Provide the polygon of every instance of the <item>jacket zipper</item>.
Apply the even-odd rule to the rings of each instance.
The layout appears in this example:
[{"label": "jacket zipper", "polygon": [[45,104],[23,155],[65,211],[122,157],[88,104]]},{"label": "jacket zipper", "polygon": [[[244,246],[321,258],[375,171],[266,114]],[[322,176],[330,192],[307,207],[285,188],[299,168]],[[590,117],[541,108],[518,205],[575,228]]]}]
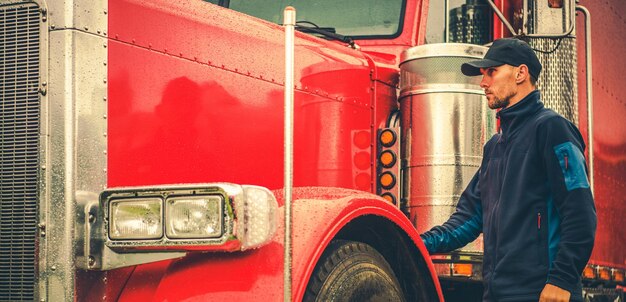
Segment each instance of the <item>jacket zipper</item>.
[{"label": "jacket zipper", "polygon": [[537,214],[537,229],[540,230],[541,228],[541,214],[539,211]]},{"label": "jacket zipper", "polygon": [[564,159],[564,165],[566,172],[568,169],[568,153],[566,152],[563,153]]}]

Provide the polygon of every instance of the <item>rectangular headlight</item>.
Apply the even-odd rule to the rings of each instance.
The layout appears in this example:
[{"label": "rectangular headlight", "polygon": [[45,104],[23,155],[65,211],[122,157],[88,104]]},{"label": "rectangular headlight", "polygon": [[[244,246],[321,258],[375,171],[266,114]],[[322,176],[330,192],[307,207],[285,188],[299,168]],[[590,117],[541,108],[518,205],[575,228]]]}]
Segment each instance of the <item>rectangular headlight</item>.
[{"label": "rectangular headlight", "polygon": [[220,183],[205,184],[169,185],[109,189],[101,193],[100,200],[105,214],[102,227],[109,232],[104,244],[109,248],[127,253],[138,249],[142,253],[169,251],[226,251],[245,250],[259,247],[270,242],[276,233],[278,203],[272,192],[266,188],[255,186]]},{"label": "rectangular headlight", "polygon": [[131,239],[157,239],[163,237],[162,210],[162,199],[158,198],[147,198],[143,199],[122,199],[110,201],[110,220],[109,237],[112,239],[122,240]]},{"label": "rectangular headlight", "polygon": [[195,197],[171,197],[166,200],[166,234],[168,238],[182,239],[193,238],[216,238],[222,236],[223,204],[223,200],[221,196],[199,196]]}]

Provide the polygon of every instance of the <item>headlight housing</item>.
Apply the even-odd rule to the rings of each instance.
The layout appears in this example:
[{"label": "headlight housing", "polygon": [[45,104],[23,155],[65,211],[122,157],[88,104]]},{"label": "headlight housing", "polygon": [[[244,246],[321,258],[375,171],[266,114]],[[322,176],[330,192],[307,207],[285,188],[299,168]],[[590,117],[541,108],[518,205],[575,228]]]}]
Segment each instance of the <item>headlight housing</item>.
[{"label": "headlight housing", "polygon": [[228,184],[214,184],[127,188],[107,190],[101,194],[100,201],[105,213],[104,228],[107,236],[104,244],[117,251],[140,250],[243,250],[260,246],[271,241],[276,231],[277,215],[277,202],[272,192],[263,187]]}]

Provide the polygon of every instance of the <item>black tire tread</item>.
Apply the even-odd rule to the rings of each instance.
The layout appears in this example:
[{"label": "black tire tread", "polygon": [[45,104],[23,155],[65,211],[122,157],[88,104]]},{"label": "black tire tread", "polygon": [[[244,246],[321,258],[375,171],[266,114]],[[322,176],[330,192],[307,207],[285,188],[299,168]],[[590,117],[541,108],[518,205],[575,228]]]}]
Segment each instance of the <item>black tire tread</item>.
[{"label": "black tire tread", "polygon": [[393,271],[390,266],[381,254],[373,248],[367,244],[359,242],[342,240],[334,240],[327,248],[322,256],[311,277],[305,293],[303,301],[309,302],[318,300],[318,296],[321,291],[325,281],[329,278],[335,268],[346,264],[343,263],[356,255],[365,254],[373,259],[380,269],[387,273],[396,287],[400,288],[399,283],[396,278]]}]

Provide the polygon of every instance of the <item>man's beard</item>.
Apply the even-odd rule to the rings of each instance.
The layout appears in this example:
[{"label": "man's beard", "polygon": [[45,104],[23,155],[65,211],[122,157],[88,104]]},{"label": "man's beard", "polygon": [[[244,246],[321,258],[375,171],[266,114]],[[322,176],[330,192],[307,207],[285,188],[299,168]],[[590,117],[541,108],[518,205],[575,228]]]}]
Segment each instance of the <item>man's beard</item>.
[{"label": "man's beard", "polygon": [[494,101],[492,102],[488,102],[488,105],[490,109],[497,109],[504,108],[508,106],[510,102],[510,97],[503,99],[502,100],[494,97]]},{"label": "man's beard", "polygon": [[493,102],[488,100],[488,105],[490,109],[497,109],[504,108],[508,107],[510,103],[510,99],[514,96],[514,93],[510,93],[510,94],[501,99],[497,98],[494,94],[492,94],[493,98]]}]

